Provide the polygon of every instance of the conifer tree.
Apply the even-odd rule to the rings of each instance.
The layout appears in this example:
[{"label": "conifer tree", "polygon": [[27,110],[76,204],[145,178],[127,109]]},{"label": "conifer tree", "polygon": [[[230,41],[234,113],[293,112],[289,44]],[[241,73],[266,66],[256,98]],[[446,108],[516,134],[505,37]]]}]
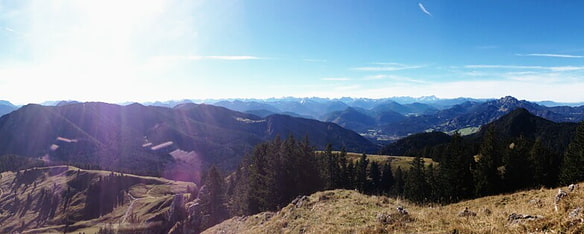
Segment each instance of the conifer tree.
[{"label": "conifer tree", "polygon": [[344,188],[349,189],[357,189],[355,181],[355,162],[354,164],[352,160],[350,160],[347,165],[345,175],[346,173],[346,183],[344,187]]},{"label": "conifer tree", "polygon": [[533,180],[527,180],[524,178],[533,178],[531,167],[531,162],[528,157],[530,148],[529,142],[522,136],[521,136],[512,143],[505,148],[506,152],[503,159],[505,168],[503,180],[505,187],[506,191],[514,191],[523,188],[525,188],[533,184]]},{"label": "conifer tree", "polygon": [[381,192],[386,195],[389,195],[394,184],[394,178],[390,162],[388,161],[383,165],[381,183]]},{"label": "conifer tree", "polygon": [[421,157],[417,156],[412,160],[410,169],[407,174],[404,189],[404,196],[409,199],[415,202],[420,203],[425,202],[429,194],[429,187],[426,181],[426,178],[424,172],[424,163]]},{"label": "conifer tree", "polygon": [[338,183],[337,188],[348,188],[349,180],[349,174],[347,162],[347,155],[345,147],[344,146],[338,156],[339,174]]},{"label": "conifer tree", "polygon": [[404,174],[401,168],[402,167],[397,166],[399,167],[397,168],[394,176],[395,182],[393,187],[392,188],[392,194],[396,196],[403,196],[404,188],[404,183],[405,185],[404,178]]},{"label": "conifer tree", "polygon": [[369,184],[369,189],[368,189],[370,194],[380,194],[381,184],[381,172],[380,172],[378,164],[374,161],[372,161],[370,165],[369,176],[371,180]]},{"label": "conifer tree", "polygon": [[363,153],[359,161],[356,165],[356,185],[358,190],[363,193],[366,189],[367,185],[367,169],[369,161],[368,162],[367,155]]},{"label": "conifer tree", "polygon": [[463,140],[459,133],[455,133],[451,138],[450,142],[446,147],[440,163],[438,180],[440,185],[441,190],[439,192],[442,201],[447,202],[452,202],[471,197],[474,192],[473,176],[471,169],[474,163],[474,158],[466,154],[466,152]]},{"label": "conifer tree", "polygon": [[200,216],[205,218],[201,224],[200,229],[203,230],[216,224],[224,220],[228,217],[227,209],[225,205],[225,182],[223,178],[216,167],[212,166],[209,171],[206,177],[204,184],[206,194],[201,194],[201,202],[202,208]]},{"label": "conifer tree", "polygon": [[529,160],[532,166],[533,185],[537,186],[542,185],[548,187],[552,187],[556,185],[558,170],[559,169],[557,157],[550,150],[543,146],[543,144],[540,138],[538,138],[531,148],[529,152]]},{"label": "conifer tree", "polygon": [[479,157],[475,174],[476,181],[475,184],[475,191],[477,196],[483,196],[495,194],[500,191],[501,179],[498,172],[498,167],[501,155],[498,140],[493,127],[487,128],[487,130],[480,148]]},{"label": "conifer tree", "polygon": [[581,122],[577,128],[575,136],[568,146],[567,150],[565,152],[562,164],[560,176],[560,184],[565,185],[580,182],[584,180],[584,122]]}]

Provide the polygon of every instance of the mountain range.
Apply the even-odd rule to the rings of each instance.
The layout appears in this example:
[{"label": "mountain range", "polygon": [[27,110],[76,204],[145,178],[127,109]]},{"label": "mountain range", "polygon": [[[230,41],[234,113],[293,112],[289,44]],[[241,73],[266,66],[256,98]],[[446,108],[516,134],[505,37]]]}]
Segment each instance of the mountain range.
[{"label": "mountain range", "polygon": [[483,125],[493,121],[518,108],[524,108],[537,116],[556,122],[578,122],[584,120],[584,106],[564,105],[552,102],[540,102],[544,105],[508,96],[497,99],[471,99],[467,98],[447,99],[440,99],[433,97],[426,97],[417,99],[411,98],[362,99],[356,98],[326,99],[319,98],[305,99],[233,100],[229,101],[223,100],[213,104],[235,110],[265,116],[276,113],[315,119],[322,121],[336,123],[341,126],[357,132],[371,140],[380,144],[391,142],[409,135],[421,132],[435,131],[450,132],[459,131],[465,135],[474,133]]},{"label": "mountain range", "polygon": [[[526,108],[518,108],[481,127],[479,131],[463,137],[467,142],[479,144],[483,139],[488,129],[492,128],[498,139],[504,141],[522,137],[532,142],[539,140],[548,148],[559,153],[563,152],[574,137],[578,123],[564,122],[557,123],[532,114]],[[381,154],[390,155],[401,155],[431,157],[431,148],[449,143],[451,136],[442,132],[435,131],[433,132],[417,133],[403,138],[395,142],[386,145],[380,151]]]},{"label": "mountain range", "polygon": [[0,100],[0,116],[2,116],[11,112],[18,108],[17,107],[11,103],[7,101],[4,101]]},{"label": "mountain range", "polygon": [[232,171],[246,153],[251,151],[256,144],[273,138],[277,136],[284,137],[291,135],[300,140],[306,136],[317,149],[323,149],[325,145],[330,143],[337,150],[343,147],[350,151],[363,152],[376,152],[378,147],[356,133],[334,124],[283,115],[271,115],[264,118],[211,105],[186,103],[170,108],[132,104],[124,106],[104,103],[73,103],[56,106],[26,105],[0,118],[0,155],[11,154],[33,157],[42,157],[45,161],[58,163],[63,162],[134,173],[142,175],[151,175],[180,180],[192,180],[200,177],[200,172],[210,164],[215,164],[224,169]]}]

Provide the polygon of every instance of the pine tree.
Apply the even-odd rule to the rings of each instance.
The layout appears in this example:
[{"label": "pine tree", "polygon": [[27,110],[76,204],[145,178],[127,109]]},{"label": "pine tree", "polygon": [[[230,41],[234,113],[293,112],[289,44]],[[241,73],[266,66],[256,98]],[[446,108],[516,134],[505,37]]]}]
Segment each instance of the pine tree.
[{"label": "pine tree", "polygon": [[386,195],[389,195],[394,184],[394,178],[390,162],[388,161],[383,165],[381,183],[381,192]]},{"label": "pine tree", "polygon": [[356,167],[356,185],[358,190],[363,193],[365,192],[367,185],[367,169],[369,161],[368,162],[367,155],[363,153]]},{"label": "pine tree", "polygon": [[379,195],[381,191],[380,192],[381,186],[381,172],[380,172],[378,164],[374,161],[372,161],[370,165],[369,176],[371,180],[369,184],[369,190],[368,188],[370,194],[375,194]]},{"label": "pine tree", "polygon": [[552,187],[556,185],[558,170],[559,169],[558,164],[557,156],[552,152],[544,146],[540,138],[538,138],[534,144],[529,152],[529,160],[532,166],[533,184],[534,186],[538,186],[542,185],[548,187]]},{"label": "pine tree", "polygon": [[529,154],[530,146],[528,141],[522,136],[512,143],[506,148],[506,152],[503,159],[505,168],[503,182],[504,180],[505,189],[510,192],[511,191],[515,191],[522,188],[525,188],[533,184],[533,180],[527,180],[524,178],[533,178],[531,167],[531,161],[527,159],[529,159]]},{"label": "pine tree", "polygon": [[457,132],[451,137],[451,141],[445,148],[444,154],[441,158],[439,170],[439,176],[438,180],[441,188],[438,192],[441,196],[441,200],[445,202],[453,202],[461,200],[461,199],[470,198],[474,192],[474,187],[472,171],[471,170],[474,165],[474,157],[467,155],[462,137]]},{"label": "pine tree", "polygon": [[357,189],[357,187],[355,181],[355,162],[354,164],[352,160],[350,161],[349,161],[347,165],[345,175],[346,173],[346,183],[344,188],[349,189]]},{"label": "pine tree", "polygon": [[475,174],[476,181],[475,186],[475,191],[477,196],[483,196],[495,194],[500,191],[501,181],[498,171],[498,167],[500,160],[501,154],[498,140],[493,127],[490,127],[487,131],[483,139],[481,146]]},{"label": "pine tree", "polygon": [[565,152],[561,169],[560,178],[560,184],[563,185],[580,182],[584,180],[584,122],[581,122],[577,128],[575,136],[568,146],[567,150]]},{"label": "pine tree", "polygon": [[340,183],[340,169],[338,159],[338,155],[332,152],[332,144],[327,144],[323,153],[319,158],[321,162],[322,177],[324,181],[324,189],[331,189],[338,188]]},{"label": "pine tree", "polygon": [[404,187],[404,196],[409,199],[415,202],[420,203],[425,202],[429,194],[429,186],[426,181],[424,170],[424,163],[422,158],[418,156],[412,160],[410,169],[407,175]]},{"label": "pine tree", "polygon": [[216,224],[224,220],[228,217],[227,209],[225,205],[225,182],[223,178],[215,166],[212,166],[209,171],[204,182],[205,190],[205,194],[200,195],[202,208],[201,213],[201,217],[206,217],[200,225],[200,229],[203,230]]},{"label": "pine tree", "polygon": [[345,147],[344,146],[338,156],[338,168],[339,166],[338,183],[337,188],[349,188],[348,183],[349,185],[349,174],[347,166],[347,155]]},{"label": "pine tree", "polygon": [[395,181],[394,185],[392,189],[392,194],[396,196],[403,196],[405,180],[404,182],[404,174],[400,166],[397,167],[394,177]]}]

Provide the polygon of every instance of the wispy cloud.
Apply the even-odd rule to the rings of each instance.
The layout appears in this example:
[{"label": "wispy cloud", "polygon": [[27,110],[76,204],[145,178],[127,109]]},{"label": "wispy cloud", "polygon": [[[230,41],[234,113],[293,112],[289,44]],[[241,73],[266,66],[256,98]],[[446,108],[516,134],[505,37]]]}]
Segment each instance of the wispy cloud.
[{"label": "wispy cloud", "polygon": [[539,53],[533,53],[529,54],[515,54],[518,56],[538,57],[547,57],[564,58],[584,58],[584,56],[579,55],[561,54],[557,54]]},{"label": "wispy cloud", "polygon": [[322,80],[327,81],[349,81],[352,79],[345,77],[324,77],[326,78],[322,78]]},{"label": "wispy cloud", "polygon": [[242,56],[238,55],[234,56],[235,55],[223,56],[206,56],[191,55],[187,56],[158,56],[152,57],[152,59],[157,60],[261,60],[270,59],[268,58],[253,56]]},{"label": "wispy cloud", "polygon": [[5,27],[4,30],[9,32],[13,32],[14,34],[15,30],[9,27]]},{"label": "wispy cloud", "polygon": [[267,59],[265,58],[253,56],[202,56],[202,57],[207,59],[226,60],[254,60]]},{"label": "wispy cloud", "polygon": [[414,83],[427,83],[426,81],[415,79],[408,77],[404,76],[392,75],[382,74],[378,74],[380,75],[367,76],[362,79],[365,80],[389,80],[401,82]]},{"label": "wispy cloud", "polygon": [[476,69],[508,69],[529,70],[540,70],[561,71],[575,71],[584,70],[584,66],[534,66],[512,65],[467,65],[463,67],[465,68]]},{"label": "wispy cloud", "polygon": [[375,66],[357,67],[353,68],[353,70],[362,71],[395,71],[411,69],[415,69],[424,67],[425,66],[415,65],[409,65],[397,63],[374,63]]},{"label": "wispy cloud", "polygon": [[420,1],[418,4],[418,5],[421,11],[426,14],[430,16],[432,16],[432,15],[425,7]]}]

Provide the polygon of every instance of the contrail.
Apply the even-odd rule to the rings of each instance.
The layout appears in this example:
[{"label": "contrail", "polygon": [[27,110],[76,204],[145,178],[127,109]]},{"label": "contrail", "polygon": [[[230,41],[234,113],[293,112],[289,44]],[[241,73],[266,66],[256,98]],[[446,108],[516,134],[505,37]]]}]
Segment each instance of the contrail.
[{"label": "contrail", "polygon": [[419,7],[422,11],[423,12],[428,15],[431,16],[433,15],[425,8],[423,4],[419,2],[418,5]]}]

